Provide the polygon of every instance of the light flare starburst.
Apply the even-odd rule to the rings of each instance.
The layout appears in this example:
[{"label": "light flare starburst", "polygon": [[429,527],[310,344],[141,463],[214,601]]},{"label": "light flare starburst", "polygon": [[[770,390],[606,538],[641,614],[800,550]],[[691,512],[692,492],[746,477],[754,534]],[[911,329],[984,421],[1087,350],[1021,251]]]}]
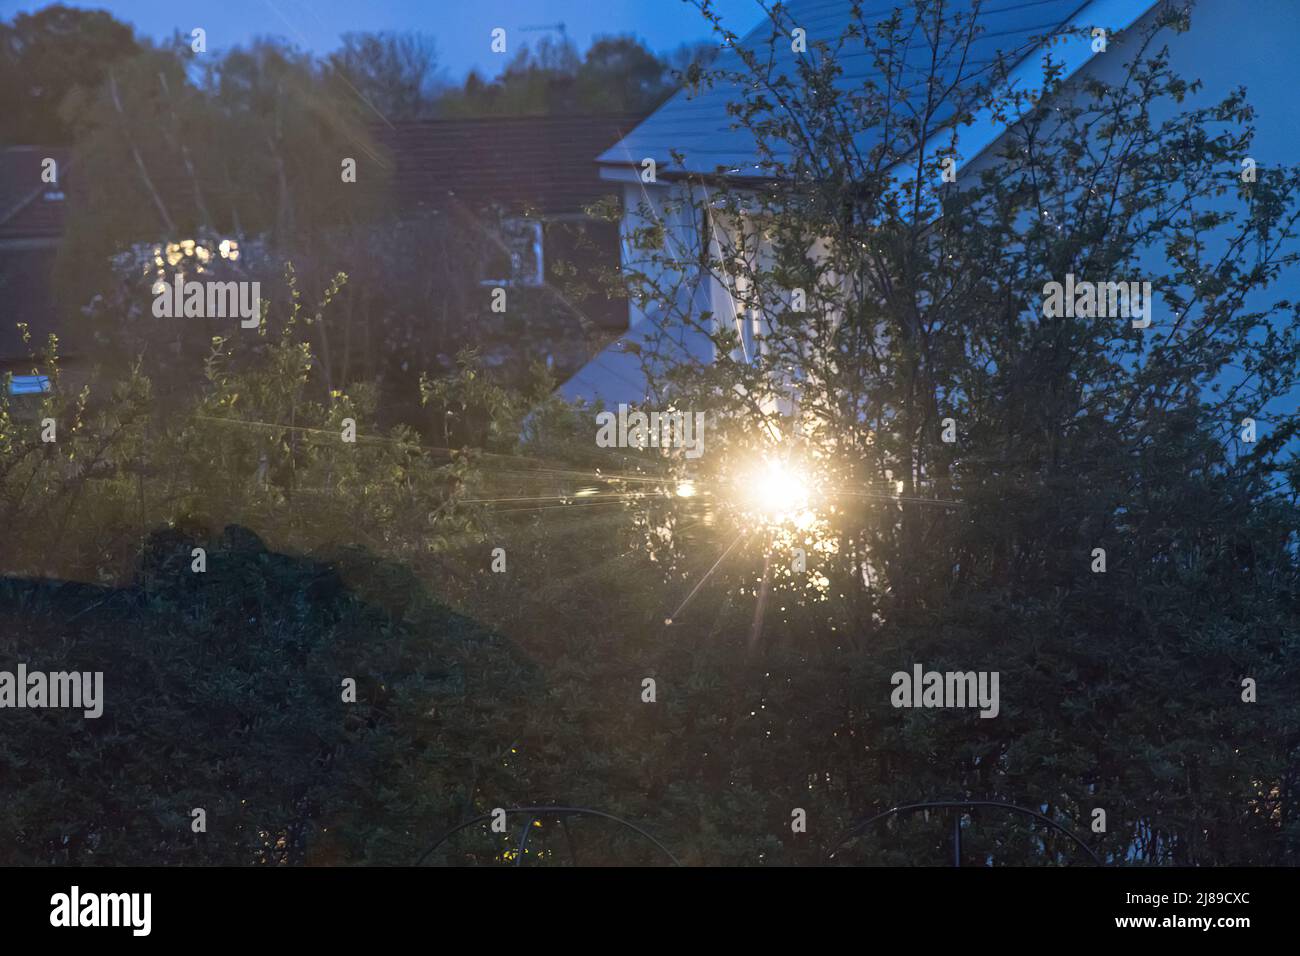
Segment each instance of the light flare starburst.
[{"label": "light flare starburst", "polygon": [[807,471],[794,463],[774,457],[766,457],[741,472],[739,478],[739,500],[744,511],[760,525],[803,527],[815,520],[814,508],[817,497],[816,483]]}]

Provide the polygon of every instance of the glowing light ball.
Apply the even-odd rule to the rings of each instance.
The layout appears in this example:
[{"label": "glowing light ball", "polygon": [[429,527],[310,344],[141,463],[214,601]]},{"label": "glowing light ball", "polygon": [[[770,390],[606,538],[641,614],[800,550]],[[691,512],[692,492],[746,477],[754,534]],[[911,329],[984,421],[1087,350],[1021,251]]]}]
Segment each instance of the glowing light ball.
[{"label": "glowing light ball", "polygon": [[769,518],[776,518],[783,515],[792,515],[807,509],[811,498],[811,486],[805,475],[795,467],[775,459],[770,459],[742,477],[742,495],[750,508]]}]

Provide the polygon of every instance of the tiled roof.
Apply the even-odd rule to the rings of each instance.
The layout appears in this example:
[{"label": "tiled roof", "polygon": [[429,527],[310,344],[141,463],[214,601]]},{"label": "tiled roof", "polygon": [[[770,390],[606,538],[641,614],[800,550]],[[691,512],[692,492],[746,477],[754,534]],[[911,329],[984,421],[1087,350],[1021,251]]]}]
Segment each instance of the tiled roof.
[{"label": "tiled roof", "polygon": [[[456,203],[475,212],[493,204],[514,212],[528,207],[551,215],[581,212],[583,206],[615,191],[600,179],[594,157],[632,129],[642,116],[604,115],[599,116],[521,117],[419,121],[376,126],[372,132],[395,165],[391,184],[399,211],[446,209]],[[68,150],[35,146],[0,148],[0,240],[58,238],[63,232]],[[190,203],[190,184],[177,169],[153,170],[156,187],[178,209]],[[46,156],[57,160],[59,185],[41,183],[41,162]]]},{"label": "tiled roof", "polygon": [[[452,205],[476,214],[491,206],[517,212],[526,208],[552,215],[581,213],[583,206],[615,191],[609,183],[601,180],[594,157],[631,129],[641,116],[530,117],[404,122],[371,130],[394,165],[390,186],[398,213],[451,209]],[[0,242],[11,241],[0,255],[0,361],[26,355],[12,323],[28,321],[37,339],[42,341],[54,314],[53,248],[36,248],[63,235],[65,205],[76,200],[75,193],[62,200],[70,151],[36,146],[0,148]],[[191,203],[190,184],[178,167],[153,170],[155,184],[173,210]],[[59,185],[41,183],[41,162],[47,155],[58,162]]]},{"label": "tiled roof", "polygon": [[582,206],[615,191],[601,181],[594,157],[628,132],[642,119],[638,116],[608,115],[601,116],[515,117],[407,122],[373,129],[376,139],[389,151],[395,163],[393,183],[400,209],[444,209],[455,202],[476,211],[494,204],[515,212],[527,206],[549,214],[581,212]]},{"label": "tiled roof", "polygon": [[[680,90],[629,135],[599,156],[600,163],[613,165],[638,164],[648,156],[662,168],[669,167],[672,150],[684,154],[688,172],[710,173],[723,169],[739,176],[752,169],[757,153],[749,130],[732,128],[735,121],[726,108],[729,103],[743,102],[744,92],[732,81],[719,81],[693,95],[686,89]],[[1089,5],[1089,0],[949,0],[944,9],[948,13],[975,14],[980,32],[971,43],[961,70],[963,83],[976,83],[980,74],[987,74],[1000,53],[1012,66]],[[789,0],[787,25],[806,29],[809,56],[816,55],[814,44],[821,39],[833,46],[850,20],[851,0]],[[789,31],[780,30],[769,20],[752,29],[739,44],[773,61],[773,74],[797,78],[796,53],[792,52]],[[858,89],[879,75],[873,57],[858,40],[856,50],[850,41],[835,57],[844,70],[838,84],[846,89]],[[919,29],[902,54],[905,73],[922,85],[929,71],[930,52]],[[860,0],[867,23],[881,22],[900,7],[905,17],[914,8],[909,0]],[[713,64],[714,71],[745,71],[738,53],[727,48]],[[876,130],[864,130],[857,145],[864,151],[874,145]],[[957,81],[957,64],[947,65],[945,81]]]},{"label": "tiled roof", "polygon": [[[20,146],[0,149],[0,240],[57,238],[63,231],[65,176],[69,152],[65,149],[29,146]],[[57,184],[44,183],[41,179],[43,158],[56,160],[59,180]]]}]

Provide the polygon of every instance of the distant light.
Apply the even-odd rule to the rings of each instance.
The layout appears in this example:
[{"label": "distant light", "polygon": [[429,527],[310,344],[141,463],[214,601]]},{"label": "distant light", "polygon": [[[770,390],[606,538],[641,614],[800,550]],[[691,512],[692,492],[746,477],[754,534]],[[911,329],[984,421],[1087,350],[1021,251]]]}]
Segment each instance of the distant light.
[{"label": "distant light", "polygon": [[694,482],[689,480],[683,480],[677,485],[676,492],[678,497],[686,498],[693,497],[696,493]]}]

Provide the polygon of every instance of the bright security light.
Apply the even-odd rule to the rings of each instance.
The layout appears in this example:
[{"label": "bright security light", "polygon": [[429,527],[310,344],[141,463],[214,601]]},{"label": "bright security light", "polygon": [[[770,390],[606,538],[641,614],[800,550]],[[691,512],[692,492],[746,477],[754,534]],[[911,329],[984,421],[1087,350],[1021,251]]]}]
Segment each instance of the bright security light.
[{"label": "bright security light", "polygon": [[769,519],[779,520],[782,516],[790,516],[807,509],[811,495],[811,488],[805,475],[791,464],[770,458],[742,478],[742,493],[749,507]]}]

